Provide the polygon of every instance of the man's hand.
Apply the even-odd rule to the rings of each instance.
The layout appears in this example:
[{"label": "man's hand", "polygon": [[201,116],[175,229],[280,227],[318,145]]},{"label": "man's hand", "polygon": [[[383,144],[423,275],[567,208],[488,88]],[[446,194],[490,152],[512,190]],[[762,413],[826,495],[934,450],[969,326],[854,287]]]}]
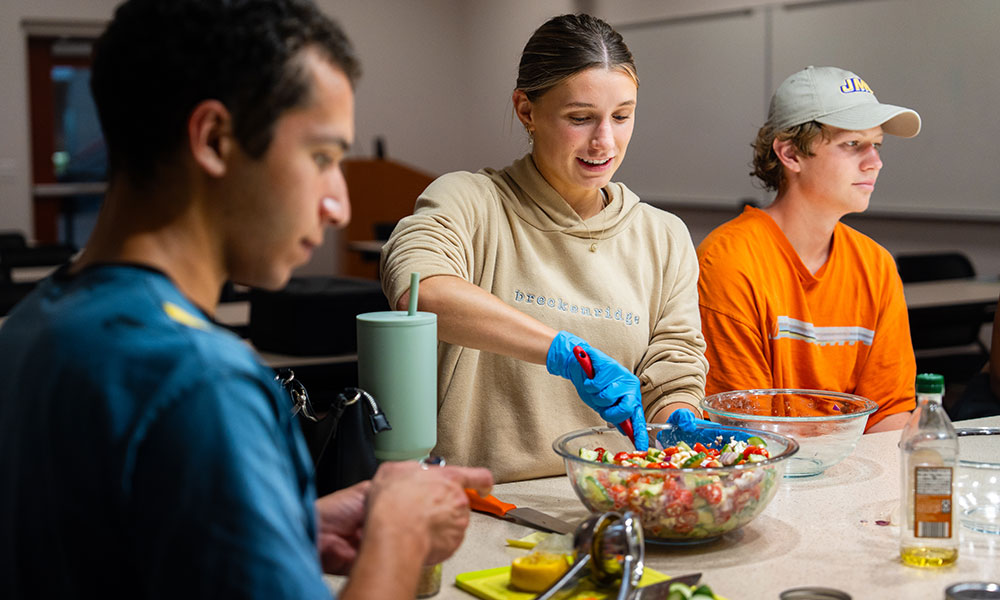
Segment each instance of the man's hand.
[{"label": "man's hand", "polygon": [[470,516],[465,487],[476,489],[482,495],[488,494],[493,484],[492,474],[486,469],[454,467],[422,468],[415,462],[390,462],[382,464],[372,481],[365,481],[325,496],[316,501],[318,528],[318,547],[324,572],[335,574],[345,574],[350,571],[357,557],[364,537],[373,537],[373,543],[391,543],[391,533],[387,542],[380,542],[381,536],[366,536],[363,531],[366,525],[382,528],[380,533],[388,533],[399,528],[414,534],[418,546],[425,547],[426,565],[440,562],[452,554],[461,543]]},{"label": "man's hand", "polygon": [[369,497],[366,531],[376,527],[397,532],[424,547],[423,564],[435,564],[451,556],[461,543],[469,520],[470,510],[465,488],[472,488],[483,494],[488,494],[493,484],[492,474],[486,469],[447,466],[423,468],[416,462],[383,463],[373,479]]},{"label": "man's hand", "polygon": [[361,532],[364,521],[367,496],[371,485],[369,480],[322,497],[315,502],[318,526],[318,536],[317,543],[324,572],[335,574],[345,574],[349,572],[357,556],[361,541]]}]

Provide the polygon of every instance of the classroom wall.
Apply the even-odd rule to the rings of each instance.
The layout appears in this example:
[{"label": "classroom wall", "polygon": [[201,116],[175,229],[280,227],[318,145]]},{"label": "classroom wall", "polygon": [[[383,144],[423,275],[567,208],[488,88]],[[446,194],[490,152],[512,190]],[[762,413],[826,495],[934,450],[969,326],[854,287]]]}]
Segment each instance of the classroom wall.
[{"label": "classroom wall", "polygon": [[[671,2],[591,0],[591,11],[619,28],[639,48],[654,43],[667,46],[670,35],[688,36],[689,54],[652,61],[653,76],[667,77],[678,71],[686,74],[666,82],[655,80],[640,89],[637,131],[620,176],[635,187],[646,185],[645,196],[686,220],[696,244],[713,228],[738,213],[738,200],[746,197],[766,204],[772,196],[747,185],[753,133],[766,117],[767,100],[774,88],[791,72],[808,64],[835,64],[856,70],[875,87],[881,101],[915,107],[924,119],[924,129],[915,140],[887,139],[884,167],[868,213],[846,217],[845,222],[876,239],[893,254],[961,250],[970,256],[979,274],[996,277],[1000,271],[1000,154],[994,148],[1000,125],[994,117],[997,80],[981,68],[1000,53],[995,33],[1000,17],[1000,1],[964,0],[942,3],[931,0],[836,0],[767,2],[759,0],[675,0]],[[672,121],[658,140],[684,131],[682,138],[652,153],[648,127],[650,95],[660,104],[663,120]],[[670,88],[690,86],[701,92],[720,84],[710,79],[716,74],[731,83],[726,71],[734,61],[745,65],[746,75],[740,88],[720,96]],[[752,105],[758,116],[748,130],[743,105]],[[650,60],[639,65],[644,84],[650,81]],[[649,156],[663,156],[663,169],[654,172]],[[649,186],[651,175],[669,183]],[[743,99],[739,106],[727,104],[733,95]],[[696,68],[706,64],[714,66],[707,75]],[[733,155],[732,147],[746,153]],[[671,114],[680,107],[682,116]],[[689,196],[671,201],[670,196]]]},{"label": "classroom wall", "polygon": [[88,23],[108,19],[118,0],[88,0],[84,3],[77,0],[3,0],[0,4],[0,83],[0,147],[0,229],[19,229],[29,234],[33,231],[31,211],[30,146],[27,80],[26,36],[22,28],[23,21],[69,21]]},{"label": "classroom wall", "polygon": [[[507,0],[498,3],[488,0],[319,0],[319,4],[344,25],[361,55],[365,72],[358,88],[357,137],[353,156],[372,156],[375,136],[384,136],[389,157],[433,174],[507,164],[528,150],[524,134],[510,114],[510,101],[519,53],[531,32],[549,16],[582,9],[597,14],[617,25],[751,9],[777,3],[758,0]],[[3,0],[0,5],[0,110],[0,227],[31,231],[29,146],[25,46],[21,20],[90,21],[108,19],[118,0]],[[847,222],[872,236],[893,252],[925,251],[959,248],[969,253],[980,274],[1000,275],[1000,223],[854,216]],[[667,206],[687,221],[696,242],[720,223],[734,216],[735,209],[687,206]],[[313,270],[328,273],[335,263],[331,252],[319,252]],[[657,117],[656,107],[641,106],[637,127]],[[647,80],[656,74],[645,69],[643,77]],[[893,176],[888,166],[882,177]],[[997,195],[1000,203],[1000,190],[987,190]]]}]

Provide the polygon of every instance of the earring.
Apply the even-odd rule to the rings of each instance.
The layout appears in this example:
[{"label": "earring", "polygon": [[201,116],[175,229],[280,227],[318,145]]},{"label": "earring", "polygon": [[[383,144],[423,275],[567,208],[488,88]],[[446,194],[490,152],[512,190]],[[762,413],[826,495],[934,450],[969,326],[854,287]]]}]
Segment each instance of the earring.
[{"label": "earring", "polygon": [[530,144],[528,145],[533,147],[534,138],[533,137],[533,130],[528,130],[526,129],[529,138],[528,142]]}]

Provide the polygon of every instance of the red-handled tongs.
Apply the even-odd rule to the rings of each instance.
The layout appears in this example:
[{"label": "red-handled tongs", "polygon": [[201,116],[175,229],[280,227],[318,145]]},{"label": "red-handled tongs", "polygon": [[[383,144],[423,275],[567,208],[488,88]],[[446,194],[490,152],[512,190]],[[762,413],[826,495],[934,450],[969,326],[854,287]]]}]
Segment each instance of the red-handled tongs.
[{"label": "red-handled tongs", "polygon": [[[588,379],[592,379],[595,375],[595,371],[590,358],[586,351],[579,345],[573,348],[574,354]],[[634,446],[634,432],[632,422],[630,418],[618,424],[629,438]]]}]

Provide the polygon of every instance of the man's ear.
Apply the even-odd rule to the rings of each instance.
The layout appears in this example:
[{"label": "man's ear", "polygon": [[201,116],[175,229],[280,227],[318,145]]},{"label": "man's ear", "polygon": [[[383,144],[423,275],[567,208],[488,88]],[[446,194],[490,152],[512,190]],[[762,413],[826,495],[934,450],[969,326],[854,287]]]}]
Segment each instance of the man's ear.
[{"label": "man's ear", "polygon": [[533,120],[532,104],[523,90],[517,89],[513,91],[512,100],[515,114],[529,133],[532,133],[535,127]]},{"label": "man's ear", "polygon": [[772,148],[779,161],[790,171],[798,173],[802,169],[801,161],[802,157],[791,140],[783,140],[775,139],[772,144]]},{"label": "man's ear", "polygon": [[197,105],[190,114],[187,125],[188,143],[194,161],[209,175],[220,177],[225,174],[228,160],[234,148],[235,142],[232,133],[232,117],[227,108],[217,100],[204,100]]}]

